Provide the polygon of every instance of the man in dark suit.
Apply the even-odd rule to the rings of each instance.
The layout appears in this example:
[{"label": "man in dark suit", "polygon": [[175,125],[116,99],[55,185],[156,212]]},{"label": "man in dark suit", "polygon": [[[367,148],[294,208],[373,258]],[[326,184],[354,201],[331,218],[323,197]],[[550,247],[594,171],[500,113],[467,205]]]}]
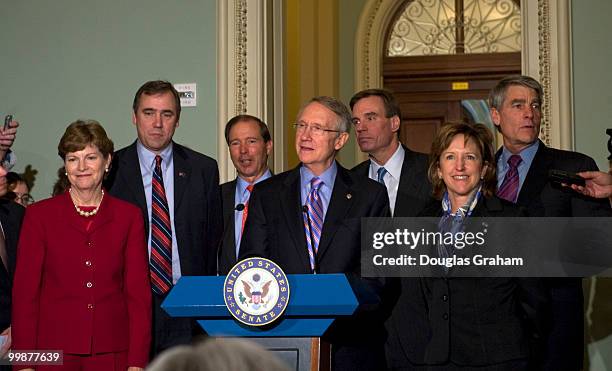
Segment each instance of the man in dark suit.
[{"label": "man in dark suit", "polygon": [[[216,273],[216,253],[222,232],[221,201],[217,163],[213,159],[173,142],[172,138],[180,117],[180,101],[178,93],[170,83],[165,81],[150,81],[141,86],[134,98],[132,120],[137,130],[138,138],[134,143],[115,154],[106,186],[113,195],[140,207],[144,216],[151,262],[153,297],[153,333],[152,351],[153,355],[176,344],[190,343],[193,335],[203,333],[194,321],[184,318],[171,318],[160,307],[171,285],[184,275],[212,275]],[[168,254],[162,256],[157,252],[161,243],[166,244]],[[160,220],[166,221],[166,234],[160,236]],[[160,280],[168,285],[156,285]],[[161,272],[159,266],[168,269]]]},{"label": "man in dark suit", "polygon": [[238,175],[236,179],[221,185],[223,208],[224,232],[221,247],[219,253],[219,265],[218,269],[220,274],[226,274],[235,265],[237,257],[243,230],[248,214],[248,202],[254,185],[270,177],[271,173],[267,165],[268,157],[272,151],[273,143],[267,125],[257,117],[243,114],[234,117],[227,122],[225,129],[225,136],[230,152],[230,157],[237,171]]},{"label": "man in dark suit", "polygon": [[[351,116],[349,110],[341,102],[329,97],[315,97],[303,107],[297,117],[295,144],[301,164],[292,170],[282,173],[256,185],[250,200],[250,209],[241,246],[240,258],[259,256],[274,260],[287,274],[322,273],[346,273],[357,282],[379,291],[383,283],[377,280],[360,279],[361,237],[361,218],[389,216],[388,199],[384,187],[373,181],[350,172],[335,161],[336,154],[348,140]],[[382,322],[377,316],[361,313],[346,320],[336,321],[325,335],[332,345],[332,362],[334,370],[385,370],[384,347],[384,330]]]},{"label": "man in dark suit", "polygon": [[[503,146],[497,154],[498,196],[526,208],[530,216],[557,217],[583,217],[612,216],[610,205],[606,199],[592,199],[573,191],[550,182],[548,176],[548,170],[553,169],[575,172],[597,170],[594,160],[584,154],[550,148],[538,139],[541,121],[542,87],[536,80],[527,76],[510,76],[501,80],[492,90],[489,97],[492,121],[503,136]],[[547,340],[546,349],[541,356],[544,370],[578,370],[582,368],[583,352],[583,297],[581,280],[573,278],[547,280],[552,310],[550,321],[551,330]]]},{"label": "man in dark suit", "polygon": [[[380,89],[368,89],[355,93],[350,102],[354,126],[361,151],[368,153],[369,159],[356,166],[353,170],[356,174],[381,182],[386,186],[393,215],[399,217],[415,217],[431,200],[431,185],[427,178],[428,155],[412,151],[400,143],[399,136],[401,121],[401,113],[395,97],[388,91]],[[385,325],[389,333],[386,348],[388,363],[391,368],[410,368],[415,364],[424,362],[422,355],[425,344],[414,339],[415,331],[421,331],[428,321],[424,314],[426,303],[415,299],[421,297],[419,279],[402,278],[397,280],[388,280],[388,303],[393,307],[386,310],[391,314]]]},{"label": "man in dark suit", "polygon": [[382,183],[387,187],[392,215],[397,216],[409,217],[414,216],[426,206],[431,196],[431,185],[427,179],[428,155],[415,152],[402,145],[399,140],[399,134],[401,122],[401,112],[394,96],[388,91],[381,89],[367,89],[357,93],[351,98],[350,105],[352,112],[352,122],[355,128],[357,141],[361,151],[368,154],[369,159],[356,166],[353,171]]},{"label": "man in dark suit", "polygon": [[[0,221],[3,235],[0,235],[0,239],[4,236],[4,241],[0,240],[0,339],[5,339],[4,345],[0,345],[0,358],[10,348],[11,340],[11,292],[12,282],[15,266],[16,250],[21,224],[23,218],[24,210],[20,205],[8,200],[4,200],[0,199]],[[1,198],[8,192],[6,179],[7,171],[15,164],[15,156],[10,149],[14,142],[19,124],[16,120],[11,120],[6,129],[0,127],[0,198]],[[0,366],[0,370],[10,370],[10,366]]]},{"label": "man in dark suit", "polygon": [[[15,269],[17,245],[19,234],[24,213],[24,208],[15,202],[4,199],[0,199],[0,224],[1,228],[0,235],[0,334],[3,338],[4,344],[0,346],[0,358],[10,349],[11,341],[11,292],[13,276]],[[0,166],[0,197],[5,196],[7,189],[6,176],[7,172],[4,167]],[[0,370],[11,369],[9,367],[0,366]]]}]

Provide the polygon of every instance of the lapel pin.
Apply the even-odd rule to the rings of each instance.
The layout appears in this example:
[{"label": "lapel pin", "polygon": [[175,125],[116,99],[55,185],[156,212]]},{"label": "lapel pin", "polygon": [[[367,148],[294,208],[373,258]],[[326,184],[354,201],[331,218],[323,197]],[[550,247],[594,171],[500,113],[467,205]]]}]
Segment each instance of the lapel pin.
[{"label": "lapel pin", "polygon": [[178,174],[179,177],[186,177],[186,173],[181,171],[179,171]]},{"label": "lapel pin", "polygon": [[352,194],[351,193],[347,193],[346,196],[346,198],[350,200],[352,198]]}]

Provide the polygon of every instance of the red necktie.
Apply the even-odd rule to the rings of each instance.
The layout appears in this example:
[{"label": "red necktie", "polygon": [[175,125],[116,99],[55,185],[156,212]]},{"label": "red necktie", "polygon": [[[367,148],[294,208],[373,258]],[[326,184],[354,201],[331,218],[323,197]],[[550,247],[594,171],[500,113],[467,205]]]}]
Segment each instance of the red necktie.
[{"label": "red necktie", "polygon": [[[241,235],[244,230],[244,228],[248,215],[248,207],[249,201],[248,199],[245,204],[245,207],[243,211],[242,218],[242,220]],[[255,185],[251,184],[246,187],[246,188],[249,193],[249,198],[250,200],[250,194],[254,186]]]},{"label": "red necktie", "polygon": [[152,205],[151,228],[151,252],[150,265],[152,289],[157,294],[162,295],[168,292],[172,285],[172,233],[169,210],[163,180],[161,165],[162,158],[158,154],[155,158],[156,163],[152,178]]}]

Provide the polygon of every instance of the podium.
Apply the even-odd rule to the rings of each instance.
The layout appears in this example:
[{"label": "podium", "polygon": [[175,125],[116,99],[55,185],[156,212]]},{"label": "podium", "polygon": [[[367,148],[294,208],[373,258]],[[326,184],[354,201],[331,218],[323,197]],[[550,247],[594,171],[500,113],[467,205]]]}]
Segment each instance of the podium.
[{"label": "podium", "polygon": [[162,304],[162,308],[172,317],[194,317],[200,325],[210,336],[221,337],[248,337],[273,352],[294,370],[329,370],[331,355],[329,345],[321,341],[321,336],[338,316],[349,316],[357,309],[359,302],[349,282],[344,274],[296,274],[287,276],[290,289],[289,303],[282,317],[270,325],[259,327],[244,325],[233,318],[226,306],[223,296],[223,287],[226,276],[183,276],[176,284]]}]

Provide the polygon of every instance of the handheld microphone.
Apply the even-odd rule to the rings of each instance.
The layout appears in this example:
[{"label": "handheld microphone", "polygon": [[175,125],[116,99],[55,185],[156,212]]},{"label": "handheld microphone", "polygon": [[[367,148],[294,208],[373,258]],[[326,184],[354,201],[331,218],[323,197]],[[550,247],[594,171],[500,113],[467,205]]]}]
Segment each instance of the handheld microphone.
[{"label": "handheld microphone", "polygon": [[245,209],[245,205],[241,203],[240,203],[235,206],[235,211],[243,211]]},{"label": "handheld microphone", "polygon": [[[302,212],[306,214],[311,244],[312,247],[314,243],[314,236],[312,230],[312,224],[310,216],[308,210],[308,206],[303,204],[302,208]],[[314,250],[314,247],[313,250],[314,260],[314,264],[313,273],[316,274],[317,272],[318,267],[317,258],[317,254]]]}]

